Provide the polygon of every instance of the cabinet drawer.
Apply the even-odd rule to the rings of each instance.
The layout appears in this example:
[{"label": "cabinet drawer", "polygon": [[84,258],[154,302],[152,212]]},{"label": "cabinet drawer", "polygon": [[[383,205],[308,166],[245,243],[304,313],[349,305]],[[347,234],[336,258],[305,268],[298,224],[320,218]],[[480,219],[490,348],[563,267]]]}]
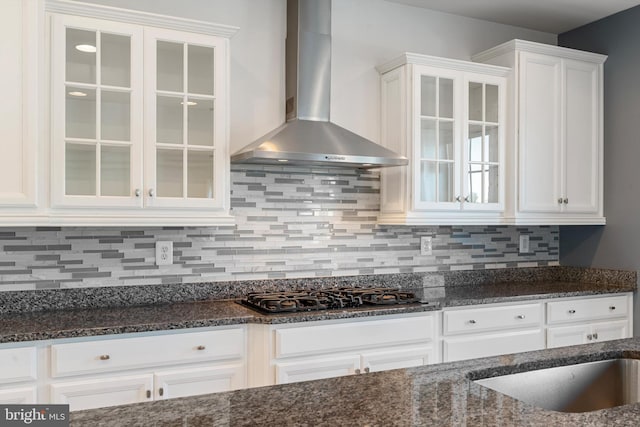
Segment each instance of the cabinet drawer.
[{"label": "cabinet drawer", "polygon": [[17,348],[0,350],[0,384],[35,380],[37,376],[36,348],[31,347],[25,348]]},{"label": "cabinet drawer", "polygon": [[443,314],[443,331],[444,335],[476,332],[481,331],[501,330],[507,328],[530,327],[534,327],[541,324],[542,318],[541,302],[533,304],[525,304],[509,306],[487,307],[445,311]]},{"label": "cabinet drawer", "polygon": [[624,295],[616,296],[572,300],[554,301],[547,303],[547,318],[549,324],[609,318],[624,317],[628,315],[628,296]]},{"label": "cabinet drawer", "polygon": [[244,333],[242,328],[225,330],[134,338],[118,339],[51,345],[52,377],[57,377],[88,373],[106,372],[125,369],[149,367],[157,365],[200,362],[214,360],[242,358],[244,351]]},{"label": "cabinet drawer", "polygon": [[433,340],[433,316],[426,316],[368,321],[362,321],[276,329],[275,334],[275,357],[283,357],[318,354],[329,352],[336,352],[348,349],[363,348],[379,346],[391,346],[395,344],[426,342]]}]

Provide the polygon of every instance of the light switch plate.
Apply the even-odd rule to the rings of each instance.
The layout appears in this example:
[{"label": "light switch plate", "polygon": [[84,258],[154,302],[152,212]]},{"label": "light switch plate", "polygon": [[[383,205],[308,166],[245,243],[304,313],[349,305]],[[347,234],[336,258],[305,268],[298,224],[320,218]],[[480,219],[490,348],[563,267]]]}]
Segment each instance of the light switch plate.
[{"label": "light switch plate", "polygon": [[155,254],[156,255],[155,259],[156,265],[169,265],[173,264],[173,241],[157,241],[155,248],[156,249]]}]

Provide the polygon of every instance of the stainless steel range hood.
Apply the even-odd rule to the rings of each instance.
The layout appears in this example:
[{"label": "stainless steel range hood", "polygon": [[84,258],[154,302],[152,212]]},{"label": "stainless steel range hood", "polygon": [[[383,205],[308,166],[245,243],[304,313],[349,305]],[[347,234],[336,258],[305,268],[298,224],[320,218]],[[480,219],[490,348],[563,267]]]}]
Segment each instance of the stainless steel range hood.
[{"label": "stainless steel range hood", "polygon": [[234,163],[313,165],[366,168],[407,165],[406,158],[329,121],[330,115],[331,41],[331,0],[287,0],[286,80],[286,100],[287,122],[232,155],[230,160]]}]

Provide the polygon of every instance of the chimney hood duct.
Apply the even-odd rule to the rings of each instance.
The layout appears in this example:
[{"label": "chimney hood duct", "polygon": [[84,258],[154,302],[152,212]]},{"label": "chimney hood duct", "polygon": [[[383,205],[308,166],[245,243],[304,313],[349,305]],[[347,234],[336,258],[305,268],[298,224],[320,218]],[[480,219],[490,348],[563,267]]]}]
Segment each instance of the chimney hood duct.
[{"label": "chimney hood duct", "polygon": [[232,155],[232,163],[284,164],[299,165],[320,165],[336,167],[375,168],[389,166],[400,166],[409,163],[406,158],[329,121],[331,62],[331,0],[287,0],[286,76],[286,100],[287,122]]}]

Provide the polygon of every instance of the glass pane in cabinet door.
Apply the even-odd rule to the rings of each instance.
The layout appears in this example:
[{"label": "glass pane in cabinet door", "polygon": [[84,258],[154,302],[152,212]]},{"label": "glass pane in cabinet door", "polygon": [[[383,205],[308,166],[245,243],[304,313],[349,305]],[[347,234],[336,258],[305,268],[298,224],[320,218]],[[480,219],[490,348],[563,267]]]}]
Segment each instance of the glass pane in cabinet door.
[{"label": "glass pane in cabinet door", "polygon": [[436,201],[437,163],[428,161],[421,161],[420,178],[420,201],[431,202]]},{"label": "glass pane in cabinet door", "polygon": [[213,198],[213,165],[214,153],[211,151],[188,151],[187,170],[188,180],[187,184],[188,192],[188,197],[193,198]]},{"label": "glass pane in cabinet door", "polygon": [[179,150],[157,149],[156,170],[157,193],[158,197],[183,197],[183,151]]},{"label": "glass pane in cabinet door", "polygon": [[129,36],[115,35],[116,34],[101,33],[101,47],[100,51],[101,57],[101,84],[106,85],[125,87],[130,87],[131,51],[131,44]]},{"label": "glass pane in cabinet door", "polygon": [[422,75],[421,78],[421,110],[420,114],[423,116],[427,116],[436,117],[436,77]]},{"label": "glass pane in cabinet door", "polygon": [[469,120],[479,121],[483,121],[483,84],[473,82],[469,82]]},{"label": "glass pane in cabinet door", "polygon": [[438,163],[438,202],[452,202],[454,198],[453,195],[453,181],[454,167],[453,163]]},{"label": "glass pane in cabinet door", "polygon": [[453,100],[454,96],[453,83],[452,79],[439,78],[439,117],[446,118],[453,118],[453,106],[454,102]]},{"label": "glass pane in cabinet door", "polygon": [[89,145],[66,143],[65,156],[65,195],[96,195],[96,145]]},{"label": "glass pane in cabinet door", "polygon": [[107,91],[103,90],[101,94],[101,139],[107,140],[130,141],[130,94],[126,92]]},{"label": "glass pane in cabinet door", "polygon": [[436,148],[437,144],[436,131],[436,120],[432,119],[421,119],[421,157],[424,159],[436,159]]},{"label": "glass pane in cabinet door", "polygon": [[189,45],[187,49],[188,61],[188,93],[214,95],[214,49],[209,47],[205,47]]},{"label": "glass pane in cabinet door", "polygon": [[469,164],[468,179],[468,199],[470,203],[484,203],[484,195],[485,193],[483,183],[483,170],[484,166],[477,164]]},{"label": "glass pane in cabinet door", "polygon": [[499,99],[499,90],[498,86],[494,85],[487,84],[485,89],[486,95],[486,107],[485,105],[486,116],[485,121],[489,122],[498,123]]},{"label": "glass pane in cabinet door", "polygon": [[183,144],[183,98],[163,96],[157,96],[156,115],[156,121],[157,131],[156,136],[157,142],[164,143]]},{"label": "glass pane in cabinet door", "polygon": [[96,84],[96,54],[97,50],[96,39],[96,32],[70,28],[66,28],[66,81],[71,82]]},{"label": "glass pane in cabinet door", "polygon": [[438,158],[442,160],[452,160],[454,156],[454,151],[453,122],[449,122],[439,121],[439,135],[438,154]]},{"label": "glass pane in cabinet door", "polygon": [[101,174],[101,195],[106,196],[128,196],[131,194],[130,181],[130,146],[115,146],[101,145],[101,152],[100,168]]},{"label": "glass pane in cabinet door", "polygon": [[499,166],[488,166],[488,170],[486,174],[486,189],[487,193],[486,195],[486,199],[488,203],[499,203]]},{"label": "glass pane in cabinet door", "polygon": [[183,92],[184,76],[184,46],[180,43],[157,41],[157,89],[166,91]]},{"label": "glass pane in cabinet door", "polygon": [[213,100],[209,100],[195,99],[191,98],[187,103],[188,112],[188,144],[193,145],[210,146],[214,146],[214,105]]},{"label": "glass pane in cabinet door", "polygon": [[468,161],[479,162],[483,161],[483,135],[482,133],[483,129],[483,125],[469,125],[468,136],[468,148],[469,152]]},{"label": "glass pane in cabinet door", "polygon": [[96,139],[96,93],[95,89],[90,89],[66,86],[65,119],[65,133],[67,138],[75,138]]},{"label": "glass pane in cabinet door", "polygon": [[488,149],[487,158],[489,162],[499,162],[499,130],[498,126],[490,125],[485,125],[485,133],[484,138],[487,151]]}]

